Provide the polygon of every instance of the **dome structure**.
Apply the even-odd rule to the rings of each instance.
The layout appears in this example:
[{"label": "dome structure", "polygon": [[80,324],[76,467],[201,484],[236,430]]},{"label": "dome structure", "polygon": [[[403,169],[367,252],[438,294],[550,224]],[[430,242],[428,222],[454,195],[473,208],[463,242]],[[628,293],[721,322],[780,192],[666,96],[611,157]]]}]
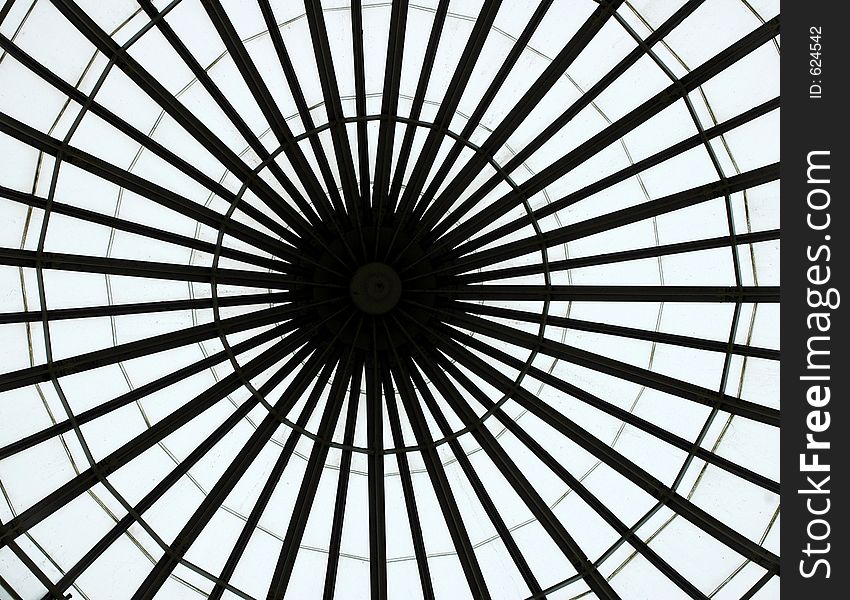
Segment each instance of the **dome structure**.
[{"label": "dome structure", "polygon": [[779,597],[779,430],[779,27],[778,2],[767,0],[437,0],[405,1],[159,0],[5,0],[0,9],[0,349],[0,599],[474,599],[769,599]]}]

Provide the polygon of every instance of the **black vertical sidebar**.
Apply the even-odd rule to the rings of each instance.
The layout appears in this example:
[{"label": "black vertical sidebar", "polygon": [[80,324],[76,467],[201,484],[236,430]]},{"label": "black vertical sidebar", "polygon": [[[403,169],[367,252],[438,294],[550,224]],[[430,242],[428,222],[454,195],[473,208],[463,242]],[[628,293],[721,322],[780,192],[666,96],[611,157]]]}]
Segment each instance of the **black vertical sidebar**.
[{"label": "black vertical sidebar", "polygon": [[850,533],[846,524],[850,497],[850,409],[847,312],[850,308],[850,288],[846,285],[850,223],[847,210],[850,169],[847,158],[850,102],[846,84],[850,62],[850,36],[844,3],[826,0],[785,0],[782,4],[781,65],[781,213],[782,351],[781,374],[781,503],[781,589],[784,598],[829,600],[848,597],[850,586]]}]

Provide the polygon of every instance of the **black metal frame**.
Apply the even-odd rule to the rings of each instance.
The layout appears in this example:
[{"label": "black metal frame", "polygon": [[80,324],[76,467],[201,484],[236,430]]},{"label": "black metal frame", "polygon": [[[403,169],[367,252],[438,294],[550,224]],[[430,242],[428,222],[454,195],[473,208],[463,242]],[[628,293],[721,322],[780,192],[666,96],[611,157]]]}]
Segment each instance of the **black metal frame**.
[{"label": "black metal frame", "polygon": [[[150,0],[138,0],[149,21],[121,47],[72,0],[50,0],[59,13],[110,61],[89,95],[64,80],[1,34],[0,50],[83,108],[62,140],[0,112],[0,132],[56,159],[47,198],[0,186],[0,197],[44,213],[36,250],[0,248],[0,264],[36,271],[40,308],[0,314],[0,325],[42,323],[47,362],[0,375],[0,392],[45,383],[53,386],[66,412],[64,420],[0,448],[0,461],[73,431],[86,456],[89,467],[0,527],[0,547],[7,546],[44,585],[47,598],[61,599],[82,573],[133,524],[140,524],[164,553],[132,598],[153,598],[179,564],[212,581],[215,600],[227,592],[251,598],[229,582],[301,438],[313,442],[296,503],[272,576],[268,598],[284,597],[330,449],[341,453],[323,594],[334,597],[353,454],[367,455],[370,585],[373,600],[388,598],[384,456],[396,455],[423,597],[436,597],[408,453],[420,453],[472,596],[489,599],[488,585],[448,479],[440,450],[450,450],[533,598],[542,598],[580,579],[600,599],[620,598],[599,567],[625,543],[691,598],[708,598],[651,547],[640,528],[664,506],[766,571],[749,596],[780,572],[778,557],[691,502],[677,490],[695,458],[775,495],[778,483],[701,445],[720,413],[778,428],[780,411],[725,393],[733,357],[777,361],[779,350],[739,343],[738,328],[743,305],[779,302],[778,286],[743,285],[739,249],[779,239],[779,230],[739,233],[733,220],[731,195],[778,179],[778,163],[727,176],[710,142],[780,107],[776,98],[706,129],[697,116],[688,94],[779,34],[777,16],[681,78],[676,77],[652,49],[703,4],[690,0],[644,40],[622,17],[620,0],[603,1],[481,146],[469,141],[553,2],[541,1],[459,135],[448,130],[502,2],[486,0],[432,123],[419,120],[448,12],[448,0],[438,4],[408,118],[399,114],[402,61],[410,8],[405,1],[392,4],[380,115],[367,115],[362,5],[354,0],[351,11],[356,116],[345,116],[320,1],[304,1],[327,122],[316,126],[269,0],[257,2],[306,133],[295,136],[220,0],[201,0],[204,8],[279,146],[271,153],[172,28],[167,15],[180,0],[159,11]],[[99,483],[126,508],[126,515],[55,583],[51,581],[14,540]],[[671,85],[519,185],[509,176],[644,55],[650,57],[671,80]],[[697,134],[534,211],[528,198],[679,100],[687,106]],[[715,199],[724,199],[729,230],[724,236],[550,262],[548,248]],[[735,306],[727,339],[711,340],[548,314],[552,301],[729,303]],[[569,225],[541,230],[540,220],[700,145],[710,155],[717,181]],[[634,49],[503,166],[492,158],[601,29],[615,21],[635,40]],[[736,284],[727,286],[552,285],[550,274],[604,264],[724,248],[731,254]],[[697,439],[686,439],[532,364],[543,354],[711,408]],[[547,325],[722,354],[725,366],[717,389],[710,389],[546,338]],[[54,201],[61,164],[66,162],[219,232],[216,244]],[[213,297],[57,309],[49,307],[44,284],[45,269],[209,283]],[[513,401],[656,500],[656,506],[635,523],[626,524],[503,409]],[[113,67],[128,77],[244,185],[237,194],[94,99]],[[211,322],[60,360],[53,360],[49,324],[61,320],[212,308]],[[212,339],[220,340],[224,349],[83,412],[73,413],[63,390],[61,377]],[[50,214],[54,213],[214,256],[211,267],[98,257],[44,251]],[[162,540],[143,514],[258,405],[268,413],[172,542]],[[674,482],[662,482],[542,400],[527,383],[534,379],[688,454]],[[253,169],[130,55],[130,46],[155,27],[263,162]],[[104,458],[93,458],[80,427],[226,360],[234,367],[231,373]],[[241,387],[251,392],[247,399],[141,500],[132,505],[110,484],[108,476]],[[578,573],[544,589],[459,439],[466,434],[478,444]],[[72,136],[88,111],[229,204],[225,215],[71,145]],[[495,421],[512,434],[620,536],[602,556],[588,557],[489,428]],[[289,434],[221,572],[214,575],[184,556],[255,459],[279,429]],[[353,269],[372,260],[390,263],[405,283],[405,296],[385,318],[361,314],[348,301],[347,281]],[[416,128],[428,129],[424,146],[406,178]],[[537,301],[540,313],[474,301]],[[366,447],[354,445],[360,402],[365,404]],[[378,120],[377,156],[370,165],[367,123]],[[519,207],[526,213],[488,232],[478,231]],[[458,204],[465,191],[488,166],[496,173]],[[218,297],[218,284],[250,288],[252,293]],[[220,307],[269,306],[223,319]],[[330,136],[339,182],[319,137],[325,131]],[[540,252],[539,262],[499,267],[499,263]],[[541,275],[542,285],[487,283]],[[483,206],[483,200],[502,182],[512,191]],[[221,257],[265,270],[219,268]],[[465,148],[474,153],[451,180],[449,174]],[[396,128],[405,126],[398,161],[393,165]],[[296,373],[274,403],[267,397],[292,372]],[[537,325],[537,335],[505,324],[507,320]],[[259,174],[266,169],[287,194],[282,196]],[[493,399],[473,378],[485,380],[503,396]],[[228,236],[252,247],[255,253],[227,246]],[[321,404],[321,422],[313,432],[307,422]],[[301,145],[309,144],[320,172],[315,173]],[[445,161],[434,165],[442,144],[451,144]],[[248,338],[231,345],[228,335],[250,331]],[[295,418],[288,415],[305,393],[307,400]],[[521,353],[516,356],[491,344],[502,341]],[[251,380],[267,371],[272,375],[256,388]],[[270,343],[243,365],[238,358]],[[240,219],[247,217],[270,231],[266,234]],[[453,429],[446,408],[464,425]],[[416,439],[405,440],[404,417]],[[342,442],[332,437],[343,419]],[[2,576],[0,587],[19,597]],[[285,173],[284,161],[297,176],[297,183]],[[511,379],[494,364],[520,374]],[[514,237],[531,226],[534,235]]]}]

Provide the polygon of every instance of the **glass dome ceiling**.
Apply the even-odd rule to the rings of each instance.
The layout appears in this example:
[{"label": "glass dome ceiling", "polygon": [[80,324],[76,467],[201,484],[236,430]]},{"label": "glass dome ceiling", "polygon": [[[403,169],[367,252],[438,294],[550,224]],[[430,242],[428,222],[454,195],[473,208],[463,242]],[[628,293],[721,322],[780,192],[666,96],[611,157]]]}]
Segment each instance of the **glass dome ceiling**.
[{"label": "glass dome ceiling", "polygon": [[0,598],[119,598],[556,599],[778,598],[779,2],[740,0],[318,2],[254,0],[6,0],[0,9],[0,202],[2,213],[0,345]]}]

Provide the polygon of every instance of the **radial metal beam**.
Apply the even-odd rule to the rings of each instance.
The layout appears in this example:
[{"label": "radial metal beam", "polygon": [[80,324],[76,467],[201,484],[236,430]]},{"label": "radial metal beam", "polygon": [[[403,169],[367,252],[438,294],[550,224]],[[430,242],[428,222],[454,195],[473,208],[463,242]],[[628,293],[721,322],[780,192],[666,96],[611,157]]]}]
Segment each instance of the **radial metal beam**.
[{"label": "radial metal beam", "polygon": [[761,578],[754,583],[740,598],[740,600],[751,600],[773,577],[778,575],[778,573],[770,570],[763,574]]},{"label": "radial metal beam", "polygon": [[[295,451],[296,446],[300,438],[298,432],[292,431],[289,435],[280,455],[268,476],[261,492],[225,564],[219,577],[222,582],[229,581],[259,523],[259,521],[280,481],[284,471]],[[297,424],[301,427],[306,427],[308,421],[315,409],[322,393],[322,387],[317,385],[312,390],[297,420]],[[217,584],[210,595],[210,600],[219,600],[225,591],[223,585]],[[311,502],[301,508],[309,512]],[[321,446],[327,447],[322,444],[315,446],[316,450]],[[300,504],[296,503],[296,511]]]},{"label": "radial metal beam", "polygon": [[386,368],[384,364],[384,356],[380,355],[377,348],[377,326],[375,320],[371,320],[372,352],[365,366],[366,416],[366,430],[367,446],[374,451],[367,455],[367,480],[369,509],[368,513],[369,531],[371,595],[372,600],[387,600],[387,580],[385,475],[384,454],[376,450],[383,450],[384,444],[384,402],[381,391],[382,370]]},{"label": "radial metal beam", "polygon": [[50,380],[53,377],[62,377],[180,347],[228,334],[244,331],[272,324],[295,316],[304,310],[296,304],[259,310],[248,314],[223,319],[217,322],[206,323],[97,350],[54,361],[49,364],[42,364],[4,373],[0,377],[0,391],[6,391]]},{"label": "radial metal beam", "polygon": [[[323,600],[334,600],[337,576],[340,556],[344,521],[348,492],[352,458],[352,450],[342,449],[341,453],[339,470],[329,545],[328,555],[323,592]],[[345,428],[343,434],[343,444],[350,447],[353,443],[358,417],[358,408],[360,397],[363,367],[359,363],[355,370],[349,396]]]},{"label": "radial metal beam", "polygon": [[[578,114],[589,105],[606,89],[642,57],[645,53],[645,48],[639,46],[633,50],[589,89],[580,95],[578,99],[550,123],[503,166],[504,172],[511,173],[520,166]],[[705,1],[703,0],[689,0],[646,39],[648,49],[672,31],[689,15]],[[478,157],[473,157],[440,197],[448,199],[456,198],[459,187],[455,182],[459,179],[461,174],[465,174],[469,183],[487,164]],[[495,188],[502,179],[502,174],[496,174],[484,183],[473,195],[479,200]],[[441,216],[435,208],[427,216],[427,223],[432,224],[433,220]],[[488,146],[495,145],[488,140]],[[497,145],[492,151],[499,150]]]},{"label": "radial metal beam", "polygon": [[82,255],[54,252],[41,252],[9,248],[0,248],[0,264],[11,266],[90,273],[118,275],[132,277],[207,283],[211,283],[214,279],[218,284],[267,289],[292,289],[304,282],[286,274],[236,269],[214,269],[210,267]]},{"label": "radial metal beam", "polygon": [[[616,405],[606,401],[584,389],[574,385],[547,371],[531,366],[528,370],[528,376],[553,388],[577,399],[625,423],[643,431],[685,452],[689,452],[693,449],[696,457],[704,461],[773,493],[779,494],[779,483],[710,451],[687,440]],[[468,347],[479,351],[496,361],[500,362],[518,371],[525,369],[525,362],[476,338],[452,328],[441,325],[433,327],[435,331]]]},{"label": "radial metal beam", "polygon": [[[257,68],[223,6],[219,0],[201,0],[209,18],[225,45],[231,57],[279,143],[284,146],[284,152],[305,188],[312,203],[317,206],[324,206],[325,194],[310,164],[300,147],[293,142],[294,135],[280,110],[276,101],[267,86],[264,78]],[[302,200],[299,192],[293,199],[297,202],[302,211],[309,215],[315,214],[310,203]]]},{"label": "radial metal beam", "polygon": [[[207,494],[171,544],[170,551],[163,555],[133,595],[131,600],[149,600],[154,597],[179,562],[207,525],[236,485],[280,426],[278,414],[285,415],[293,408],[311,383],[322,391],[327,384],[337,360],[326,360],[325,352],[313,354],[304,366],[299,370],[274,406],[274,411],[267,414]],[[286,372],[276,383],[284,379]],[[270,596],[270,598],[282,598],[282,596]],[[309,407],[311,412],[315,405]],[[269,388],[264,391],[268,392],[273,388]]]},{"label": "radial metal beam", "polygon": [[[740,40],[722,51],[630,112],[539,172],[498,200],[489,204],[456,228],[446,238],[445,242],[453,243],[463,239],[509,212],[514,207],[521,206],[523,200],[537,193],[582,163],[677,101],[776,36],[779,32],[779,16],[768,21]],[[471,210],[479,201],[473,196],[465,201],[434,230],[434,235],[441,235],[450,226]]]},{"label": "radial metal beam", "polygon": [[594,593],[601,599],[618,600],[619,596],[591,562],[580,546],[555,515],[531,483],[486,427],[472,427],[479,419],[467,401],[458,390],[434,364],[434,356],[422,354],[422,360],[417,363],[455,413],[462,421],[465,427],[471,427],[472,435],[517,494]]},{"label": "radial metal beam", "polygon": [[[153,75],[148,72],[91,19],[81,7],[71,0],[51,0],[52,4],[68,19],[71,24],[108,58],[115,59],[117,66],[147,94],[155,101],[179,124],[227,168],[245,182],[256,195],[292,227],[303,234],[309,231],[309,224],[301,215],[278,196],[269,185],[260,178],[252,177],[250,168],[187,108],[162,85]],[[313,210],[294,187],[290,195],[306,215]]]},{"label": "radial metal beam", "polygon": [[[354,75],[356,110],[358,118],[365,119],[367,112],[365,74],[364,44],[362,10],[362,0],[352,0],[351,9],[352,45],[352,52],[354,64]],[[361,211],[365,211],[370,204],[371,190],[371,180],[367,121],[361,120],[357,124],[358,170]],[[381,114],[387,114],[383,109]]]},{"label": "radial metal beam", "polygon": [[405,213],[414,208],[426,179],[432,167],[440,147],[443,135],[439,130],[449,126],[476,65],[486,39],[490,32],[501,4],[501,0],[485,0],[480,12],[475,22],[463,52],[433,121],[435,127],[430,128],[422,149],[399,202],[399,212]]},{"label": "radial metal beam", "polygon": [[101,478],[110,475],[183,426],[241,386],[244,378],[249,379],[270,368],[306,342],[309,337],[309,331],[303,331],[294,334],[276,343],[242,366],[240,371],[232,373],[222,378],[209,388],[184,404],[134,438],[67,482],[9,521],[6,532],[0,537],[0,547],[45,519],[99,482]]},{"label": "radial metal beam", "polygon": [[[360,364],[355,364],[353,348],[350,348],[345,361],[340,360],[336,368],[316,435],[320,442],[314,442],[296,500],[281,550],[272,577],[267,597],[282,600],[286,594],[309,517],[313,511],[316,494],[321,478],[326,471],[325,462],[330,448],[324,441],[332,439],[345,399],[346,388],[352,379],[353,368],[362,368]],[[316,401],[323,392],[326,384],[321,377],[313,388],[318,390]],[[310,414],[303,410],[298,424],[305,427]],[[324,518],[323,513],[315,518]]]},{"label": "radial metal beam", "polygon": [[[0,34],[0,46],[14,58],[58,91],[82,106],[87,106],[89,111],[149,151],[204,187],[232,204],[237,201],[237,195],[217,181],[210,177],[190,162],[180,157],[146,133],[131,125],[95,100],[67,82],[25,52],[10,40]],[[292,239],[293,233],[276,220],[246,202],[239,205],[238,210],[248,215],[262,225],[286,239]],[[168,27],[163,20],[158,20],[157,25]],[[200,71],[208,77],[205,71]]]},{"label": "radial metal beam", "polygon": [[[471,139],[482,118],[509,76],[523,52],[527,51],[529,42],[552,4],[553,0],[543,0],[536,8],[497,71],[459,135],[463,139]],[[417,214],[425,214],[425,207],[430,205],[437,191],[445,180],[449,172],[456,164],[465,145],[459,140],[455,140],[451,148],[425,190],[421,202],[422,208],[417,207]],[[536,102],[529,94],[537,88],[537,84],[542,80],[538,78],[529,91],[517,102],[515,109],[522,106],[524,111],[530,112],[534,107]],[[564,57],[565,51],[562,51],[548,66],[542,77],[551,69],[557,69],[557,65]],[[486,151],[482,145],[482,152],[475,154],[471,161],[482,161],[486,164]],[[578,43],[577,36],[573,36],[567,45]],[[423,217],[423,226],[427,227],[430,222]],[[434,210],[448,210],[447,207]],[[500,127],[506,122],[502,120]]]},{"label": "radial metal beam", "polygon": [[[199,461],[259,404],[259,399],[252,394],[241,404],[219,425],[164,477],[137,503],[133,507],[133,512],[125,515],[69,569],[56,585],[64,591],[137,521],[137,515],[141,516],[169,491]],[[258,394],[267,394],[277,385],[302,361],[314,350],[309,344],[302,347],[258,389]],[[170,547],[165,555],[179,559]]]},{"label": "radial metal beam", "polygon": [[360,224],[360,220],[357,216],[359,209],[357,178],[355,174],[350,142],[345,124],[341,122],[344,116],[324,15],[320,0],[304,0],[304,4],[312,42],[328,120],[331,125],[330,132],[336,158],[337,168],[340,178],[348,214]]},{"label": "radial metal beam", "polygon": [[[586,237],[692,206],[729,194],[743,191],[779,179],[779,163],[774,163],[721,180],[672,194],[659,199],[647,201],[628,207],[544,232],[540,235],[533,235],[489,249],[483,250],[462,256],[453,262],[449,271],[457,273],[483,267],[540,250],[543,245],[550,247]],[[468,251],[460,246],[451,256],[464,254]]]},{"label": "radial metal beam", "polygon": [[[555,327],[648,341],[722,353],[726,353],[730,347],[726,340],[713,340],[635,328],[551,315],[546,315],[546,325]],[[471,302],[453,302],[445,304],[450,310],[538,324],[542,321],[541,313],[523,311],[496,306]],[[780,351],[776,349],[763,348],[742,344],[732,344],[732,352],[735,354],[772,360],[779,360]]]},{"label": "radial metal beam", "polygon": [[[0,576],[0,586],[9,596],[13,600],[23,600],[23,599],[8,582],[1,574]],[[12,6],[13,2],[8,2],[0,11],[0,23],[2,20],[2,12],[8,10]]]},{"label": "radial metal beam", "polygon": [[[671,580],[690,597],[696,600],[709,600],[707,596],[698,589],[658,554],[620,519],[556,458],[543,448],[536,439],[494,404],[492,400],[454,364],[444,359],[440,361],[447,373],[488,410],[494,410],[493,414],[506,429],[516,436],[518,440],[558,477],[583,501],[589,506],[615,531],[638,551],[648,562]],[[457,393],[445,375],[436,371],[435,376],[443,380],[443,385],[448,386]],[[488,433],[491,438],[494,443],[496,438]],[[455,402],[464,401],[456,398]],[[592,580],[587,580],[590,586]]]},{"label": "radial metal beam", "polygon": [[446,474],[440,457],[433,445],[433,439],[420,402],[413,388],[408,366],[396,356],[395,363],[391,367],[394,379],[411,426],[418,444],[423,447],[420,452],[457,553],[458,558],[473,597],[477,600],[490,600],[491,596],[479,564],[467,530]]},{"label": "radial metal beam", "polygon": [[773,426],[779,426],[779,410],[726,394],[718,398],[718,392],[700,386],[598,354],[545,338],[541,340],[535,335],[467,314],[450,313],[446,320],[454,326],[495,338],[528,349],[537,349],[547,355],[602,373],[622,379],[707,406],[718,408],[727,412]]},{"label": "radial metal beam", "polygon": [[[230,235],[266,252],[294,258],[298,256],[293,246],[246,225],[234,219],[228,219],[223,215],[161,186],[76,148],[43,133],[3,113],[0,113],[0,131],[54,157],[61,154],[62,160],[116,185],[138,194],[154,202],[186,217],[216,230],[223,229]],[[254,214],[264,214],[246,204],[245,213],[253,218]],[[297,242],[298,238],[291,232],[284,230],[289,241]]]},{"label": "radial metal beam", "polygon": [[[682,496],[633,462],[533,395],[488,363],[454,342],[434,337],[435,343],[455,360],[461,360],[468,369],[514,399],[519,405],[562,433],[566,437],[599,459],[657,500],[663,502],[678,514],[744,557],[767,569],[779,569],[779,558],[770,551],[749,539]],[[443,367],[450,370],[446,360],[441,360]]]},{"label": "radial metal beam", "polygon": [[[424,103],[426,90],[430,81],[437,52],[448,12],[449,0],[440,0],[434,12],[434,18],[424,54],[421,58],[421,68],[409,115],[410,120],[419,120]],[[401,188],[411,155],[416,127],[409,121],[406,126],[402,142],[394,170],[389,196],[390,207],[394,208],[401,193]]]},{"label": "radial metal beam", "polygon": [[[37,579],[41,586],[47,590],[45,597],[48,600],[70,600],[70,595],[64,595],[33,559],[29,554],[14,541],[10,541],[7,545],[11,552],[29,572],[29,575]],[[5,534],[5,528],[0,520],[0,533]]]},{"label": "radial metal beam", "polygon": [[[230,354],[222,350],[140,386],[136,387],[121,395],[74,415],[77,425],[81,426],[141,399],[167,388],[172,385],[189,378],[228,359]],[[71,419],[66,419],[8,444],[0,449],[0,461],[58,435],[72,431],[75,427]],[[302,324],[295,319],[264,331],[232,346],[233,355],[237,356],[285,334]]]},{"label": "radial metal beam", "polygon": [[[730,247],[733,241],[730,235],[636,249],[551,261],[546,264],[536,263],[468,273],[454,277],[454,281],[465,284],[504,280],[532,275],[543,274],[548,269],[549,273],[606,264],[660,257],[699,251]],[[737,245],[744,245],[777,240],[781,237],[779,228],[736,235]],[[411,277],[408,281],[415,280]]]},{"label": "radial metal beam", "polygon": [[[127,232],[153,240],[164,242],[214,255],[216,251],[216,244],[193,237],[170,232],[154,227],[71,205],[54,201],[49,203],[50,212],[67,216],[89,223],[97,224],[109,228]],[[218,248],[220,256],[274,271],[291,273],[298,272],[297,268],[291,264],[275,258],[267,258],[256,252],[247,252],[223,245]],[[0,186],[0,197],[42,210],[48,210],[47,199],[27,193]]]},{"label": "radial metal beam", "polygon": [[[486,486],[472,464],[465,449],[456,438],[451,439],[448,443],[458,463],[461,467],[475,494],[492,523],[501,541],[504,545],[526,584],[532,594],[538,594],[542,591],[540,585],[524,555],[517,544],[509,527],[505,522],[487,490]],[[416,368],[409,364],[409,370],[413,381],[431,414],[438,425],[443,436],[448,437],[454,433],[425,380]],[[401,445],[401,441],[396,441],[396,446]],[[405,456],[400,454],[399,459]]]},{"label": "radial metal beam", "polygon": [[[165,19],[158,19],[157,28],[190,70],[235,128],[261,160],[267,164],[267,168],[281,185],[290,197],[300,199],[301,193],[275,160],[271,160],[271,155],[257,135],[246,122],[242,116],[214,81],[207,71],[198,61],[182,40]],[[137,0],[149,17],[154,18],[160,13],[150,0]],[[328,206],[326,198],[313,199],[318,208]],[[309,211],[305,213],[311,222],[316,223],[317,218],[315,212]]]},{"label": "radial metal beam", "polygon": [[[46,318],[51,322],[62,320],[158,313],[162,312],[212,309],[214,303],[212,298],[195,298],[190,299],[117,304],[60,309],[36,310],[0,313],[0,324],[35,322],[41,322],[46,311]],[[273,292],[275,293],[253,294],[220,297],[217,304],[222,307],[247,306],[259,304],[266,304],[290,302],[298,297],[286,292]]]},{"label": "radial metal beam", "polygon": [[[422,525],[420,517],[408,459],[406,452],[399,452],[396,456],[407,515],[422,592],[423,600],[436,600],[424,540]],[[389,365],[383,365],[382,372],[383,394],[392,435],[393,443],[397,448],[406,446],[405,442]],[[427,389],[419,386],[421,393],[425,393]]]},{"label": "radial metal beam", "polygon": [[2,24],[16,2],[6,2],[0,9],[0,25]]},{"label": "radial metal beam", "polygon": [[[494,156],[546,95],[566,72],[569,67],[607,23],[623,0],[613,0],[599,4],[522,96],[480,147],[481,151],[472,157],[448,186],[438,201],[433,204],[427,218],[423,218],[423,225],[428,228],[444,215],[487,163],[489,157]],[[462,138],[469,139],[487,108],[530,40],[535,29],[542,19],[550,3],[546,2],[540,5],[507,57],[461,134]],[[453,150],[433,179],[416,208],[417,215],[422,216],[460,153],[461,147],[456,141]]]},{"label": "radial metal beam", "polygon": [[607,286],[599,285],[508,285],[482,284],[438,289],[437,292],[445,297],[467,300],[514,301],[542,301],[546,299],[565,301],[636,302],[701,302],[714,303],[718,302],[775,303],[780,301],[780,286],[743,286],[739,288],[732,286],[640,286],[618,285]]},{"label": "radial metal beam", "polygon": [[[273,45],[300,117],[306,131],[316,128],[299,79],[283,39],[280,29],[269,0],[258,0],[261,11]],[[330,219],[336,207],[342,207],[342,202],[334,175],[319,136],[313,134],[309,139],[310,146],[316,159],[331,202],[322,196],[313,200],[320,214],[326,219]]]},{"label": "radial metal beam", "polygon": [[[399,94],[405,37],[407,24],[408,2],[393,2],[390,19],[381,108],[381,114],[390,117],[395,116],[398,111]],[[374,176],[374,204],[377,209],[379,223],[382,219],[384,212],[395,205],[395,198],[388,197],[389,193],[396,125],[397,124],[388,118],[380,120],[376,152]],[[396,178],[400,167],[396,164]]]},{"label": "radial metal beam", "polygon": [[[588,185],[557,200],[548,203],[534,210],[532,214],[524,213],[516,219],[463,243],[464,252],[469,252],[496,241],[532,224],[533,220],[541,220],[613,186],[699,146],[704,143],[703,136],[698,133]],[[704,131],[706,140],[714,139],[765,115],[780,107],[780,98],[776,97]]]}]

